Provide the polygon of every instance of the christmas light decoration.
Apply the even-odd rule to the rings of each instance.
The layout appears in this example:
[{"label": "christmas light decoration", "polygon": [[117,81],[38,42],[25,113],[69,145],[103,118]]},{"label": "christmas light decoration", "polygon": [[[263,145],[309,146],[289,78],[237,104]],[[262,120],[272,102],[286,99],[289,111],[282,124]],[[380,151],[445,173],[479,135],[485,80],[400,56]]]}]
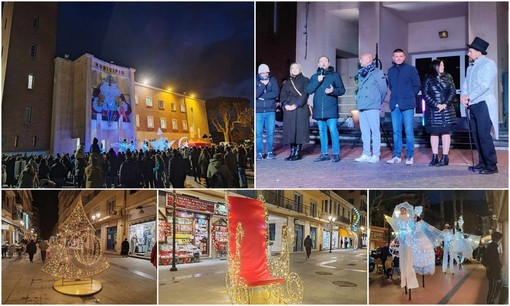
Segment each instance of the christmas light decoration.
[{"label": "christmas light decoration", "polygon": [[[55,277],[61,278],[63,280],[55,282],[54,287],[57,291],[67,294],[80,295],[91,294],[89,290],[99,291],[102,287],[97,281],[93,281],[91,278],[107,269],[110,265],[103,253],[103,248],[101,242],[95,234],[95,229],[88,219],[81,202],[78,202],[70,215],[59,227],[58,239],[51,244],[52,256],[43,266],[40,270]],[[73,282],[73,287],[76,287],[76,282],[83,281],[83,288],[76,289],[71,293],[65,289],[66,282]]]}]

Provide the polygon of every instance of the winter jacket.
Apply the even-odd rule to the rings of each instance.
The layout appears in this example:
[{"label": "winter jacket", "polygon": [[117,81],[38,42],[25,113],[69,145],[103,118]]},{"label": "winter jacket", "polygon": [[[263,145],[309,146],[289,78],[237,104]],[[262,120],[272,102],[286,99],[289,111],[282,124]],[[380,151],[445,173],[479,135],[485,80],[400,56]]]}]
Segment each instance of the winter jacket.
[{"label": "winter jacket", "polygon": [[358,73],[358,91],[355,98],[357,102],[357,109],[361,111],[366,110],[375,109],[379,110],[386,96],[387,90],[387,83],[386,78],[383,72],[378,68],[374,68],[368,72],[368,73],[364,78]]},{"label": "winter jacket", "polygon": [[96,165],[89,165],[89,166],[85,168],[85,174],[86,180],[85,185],[86,183],[86,188],[103,188],[104,186],[104,173],[100,167]]},{"label": "winter jacket", "polygon": [[[207,177],[209,180],[212,188],[230,188],[234,187],[234,177],[227,165],[220,161],[213,158],[210,161],[207,172]],[[216,185],[213,181],[213,177],[216,172],[220,172],[223,181],[221,185]]]},{"label": "winter jacket", "polygon": [[404,62],[399,65],[395,64],[389,68],[388,73],[389,88],[391,92],[389,105],[392,112],[398,103],[400,110],[404,110],[411,109],[416,107],[416,96],[421,89],[421,85],[419,75],[417,69],[413,66]]},{"label": "winter jacket", "polygon": [[181,155],[177,155],[170,159],[169,163],[168,176],[169,180],[174,188],[183,188],[185,187],[186,173],[186,162]]},{"label": "winter jacket", "polygon": [[[280,96],[283,106],[290,105],[294,105],[298,107],[290,112],[283,107],[284,112],[283,125],[283,143],[290,144],[303,144],[309,142],[309,121],[310,113],[307,101],[309,96],[306,90],[309,83],[309,79],[301,74],[298,75],[287,80],[282,88]],[[296,90],[292,83],[293,82],[296,88]]]},{"label": "winter jacket", "polygon": [[[453,79],[449,74],[444,74],[441,76],[436,77],[431,75],[427,75],[424,80],[422,86],[422,96],[426,104],[424,115],[425,119],[425,125],[429,127],[441,127],[456,124],[456,115],[453,103],[456,95],[456,91]],[[441,112],[436,108],[440,104],[446,104],[447,108]]]},{"label": "winter jacket", "polygon": [[276,101],[278,97],[279,93],[279,88],[277,79],[272,76],[269,76],[269,83],[266,85],[262,83],[259,75],[257,75],[256,88],[256,112],[259,113],[271,112],[275,112],[276,105]]},{"label": "winter jacket", "polygon": [[140,188],[140,172],[138,164],[132,158],[128,158],[121,164],[120,169],[119,179],[121,184],[123,188]]},{"label": "winter jacket", "polygon": [[[333,67],[330,66],[326,69],[318,68],[317,73],[312,76],[306,90],[308,94],[314,94],[313,101],[313,119],[324,119],[337,118],[339,117],[338,110],[338,96],[345,94],[345,88],[339,74],[335,72]],[[331,86],[333,87],[333,92],[329,94],[325,94],[325,89]],[[324,78],[322,82],[318,82],[318,76],[323,74]]]},{"label": "winter jacket", "polygon": [[498,250],[498,244],[494,242],[491,242],[483,254],[482,259],[482,263],[486,269],[486,274],[487,278],[501,278],[502,262],[501,264],[500,256]]}]

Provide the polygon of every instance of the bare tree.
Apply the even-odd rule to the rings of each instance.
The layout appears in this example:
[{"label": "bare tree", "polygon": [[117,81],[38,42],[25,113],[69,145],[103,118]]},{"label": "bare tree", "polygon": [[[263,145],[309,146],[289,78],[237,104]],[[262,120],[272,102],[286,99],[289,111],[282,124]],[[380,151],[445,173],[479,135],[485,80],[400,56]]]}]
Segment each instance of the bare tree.
[{"label": "bare tree", "polygon": [[[247,128],[251,130],[251,135],[253,135],[253,109],[248,108],[249,101],[244,98],[216,98],[215,102],[219,104],[215,108],[214,115],[211,116],[211,123],[213,124],[217,131],[223,134],[225,142],[230,142],[235,132],[242,128]],[[242,139],[243,136],[237,136]]]}]

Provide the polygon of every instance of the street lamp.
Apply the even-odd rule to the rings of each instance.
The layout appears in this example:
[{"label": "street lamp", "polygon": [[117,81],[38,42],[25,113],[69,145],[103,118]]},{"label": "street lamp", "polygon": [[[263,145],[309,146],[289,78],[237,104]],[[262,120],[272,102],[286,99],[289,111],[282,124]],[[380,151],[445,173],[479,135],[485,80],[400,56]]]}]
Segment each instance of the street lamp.
[{"label": "street lamp", "polygon": [[328,218],[330,225],[330,244],[329,253],[332,253],[332,249],[333,233],[333,224],[335,221],[336,220],[335,217],[329,216]]}]

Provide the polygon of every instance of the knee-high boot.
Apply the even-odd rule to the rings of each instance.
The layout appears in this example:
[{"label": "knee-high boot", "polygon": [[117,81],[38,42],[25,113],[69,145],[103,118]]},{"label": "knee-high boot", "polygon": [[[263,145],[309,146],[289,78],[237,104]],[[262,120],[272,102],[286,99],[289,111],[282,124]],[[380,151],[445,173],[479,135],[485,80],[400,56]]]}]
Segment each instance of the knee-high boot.
[{"label": "knee-high boot", "polygon": [[286,161],[293,160],[294,157],[296,153],[296,146],[295,144],[291,144],[291,146],[290,155],[287,157],[283,159]]}]

